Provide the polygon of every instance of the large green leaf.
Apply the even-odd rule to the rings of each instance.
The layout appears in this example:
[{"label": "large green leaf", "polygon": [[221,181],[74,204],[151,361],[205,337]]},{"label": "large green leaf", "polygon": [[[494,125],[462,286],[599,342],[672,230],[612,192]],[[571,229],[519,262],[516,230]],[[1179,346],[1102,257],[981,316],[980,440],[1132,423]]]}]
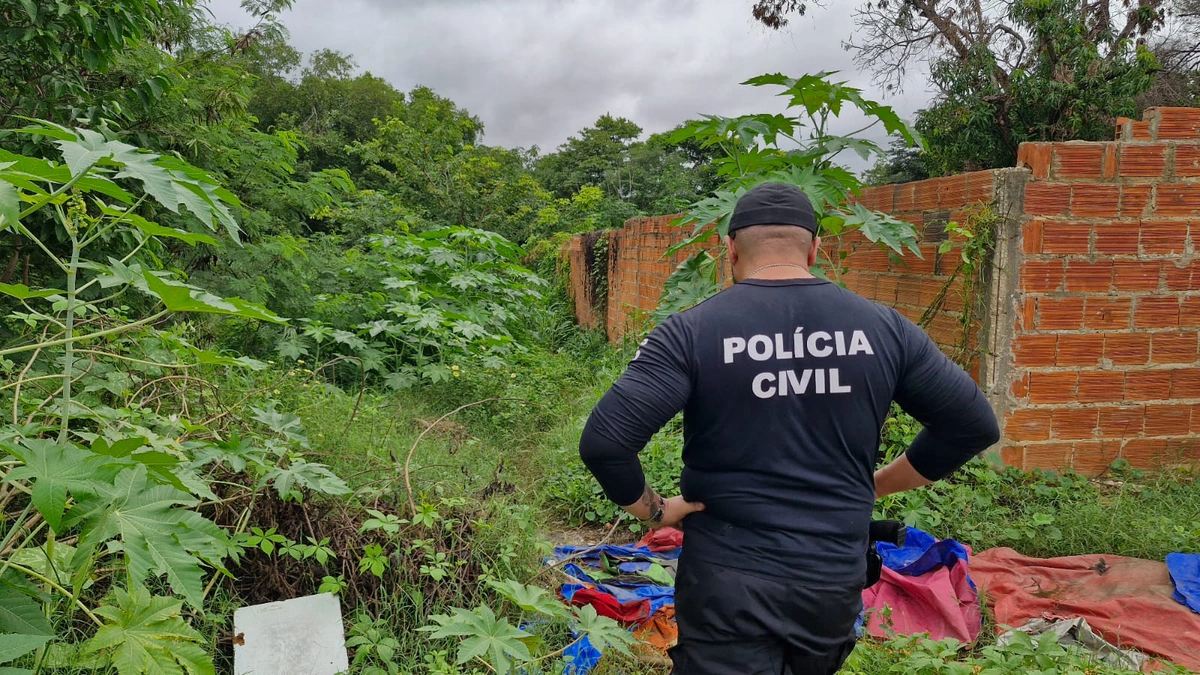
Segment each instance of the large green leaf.
[{"label": "large green leaf", "polygon": [[65,513],[68,489],[73,492],[92,493],[104,488],[104,483],[97,479],[99,466],[93,459],[95,455],[71,443],[60,443],[45,439],[26,439],[19,445],[3,445],[5,449],[23,461],[25,465],[14,468],[6,477],[6,481],[34,480],[31,501],[54,531],[60,531],[63,513]]},{"label": "large green leaf", "polygon": [[21,656],[38,648],[53,638],[53,636],[16,634],[10,634],[0,633],[0,663],[10,662]]},{"label": "large green leaf", "polygon": [[113,208],[107,205],[99,204],[99,207],[104,214],[112,217],[122,219],[148,235],[158,237],[163,237],[177,239],[194,246],[199,243],[216,245],[217,241],[210,236],[200,233],[193,233],[182,230],[162,226],[152,222],[132,212]]},{"label": "large green leaf", "polygon": [[431,638],[464,637],[458,648],[457,661],[460,666],[478,657],[487,657],[489,663],[496,672],[504,675],[512,671],[511,657],[527,662],[531,657],[527,647],[522,641],[528,634],[513,626],[505,618],[498,618],[490,608],[484,605],[473,611],[460,608],[452,608],[452,616],[434,615],[429,618],[439,625],[422,627],[420,630],[432,633]]},{"label": "large green leaf", "polygon": [[189,604],[200,608],[202,601],[202,572],[199,559],[191,553],[202,550],[205,555],[211,555],[221,550],[220,542],[223,536],[217,527],[195,513],[179,506],[192,507],[198,502],[188,494],[168,485],[156,485],[148,480],[146,466],[140,465],[123,471],[95,497],[79,504],[83,526],[80,550],[85,552],[110,539],[119,538],[127,561],[129,576],[138,585],[150,576],[165,575],[173,591],[184,597]]},{"label": "large green leaf", "polygon": [[0,293],[22,300],[34,298],[42,298],[57,295],[65,295],[65,292],[57,289],[45,289],[33,290],[23,284],[10,284],[0,283]]},{"label": "large green leaf", "polygon": [[16,188],[13,184],[0,180],[0,232],[12,226],[19,221],[20,207],[20,198]]},{"label": "large green leaf", "polygon": [[172,598],[153,596],[144,588],[134,588],[131,592],[118,588],[114,592],[117,602],[115,606],[101,606],[94,612],[107,621],[85,645],[88,652],[106,654],[121,675],[214,675],[215,671],[211,658],[203,648],[204,637],[181,618],[182,603]]},{"label": "large green leaf", "polygon": [[176,312],[196,312],[229,315],[281,324],[288,322],[262,306],[247,302],[239,298],[222,298],[200,288],[175,280],[161,278],[149,271],[144,271],[144,278],[150,293],[160,298],[169,310]]},{"label": "large green leaf", "polygon": [[38,636],[53,636],[54,632],[38,602],[26,595],[11,587],[0,585],[0,633],[7,633]]}]

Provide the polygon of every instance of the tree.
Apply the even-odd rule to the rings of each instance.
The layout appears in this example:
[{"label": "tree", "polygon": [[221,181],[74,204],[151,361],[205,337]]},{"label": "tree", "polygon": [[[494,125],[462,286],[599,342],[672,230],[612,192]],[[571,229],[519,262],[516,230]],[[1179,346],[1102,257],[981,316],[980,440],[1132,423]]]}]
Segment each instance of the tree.
[{"label": "tree", "polygon": [[611,183],[606,193],[618,197],[623,190],[631,191],[632,180],[625,172],[631,146],[642,133],[642,129],[630,120],[605,114],[600,117],[593,126],[584,129],[570,138],[553,153],[542,157],[536,168],[537,176],[544,186],[558,198],[569,198],[586,186],[604,187],[606,182]]},{"label": "tree", "polygon": [[1097,139],[1110,137],[1114,116],[1135,114],[1137,96],[1150,86],[1157,64],[1142,40],[1163,23],[1166,0],[1141,0],[1136,4],[1081,0],[1009,0],[1000,8],[970,0],[884,0],[865,4],[855,16],[863,37],[848,45],[860,65],[874,74],[876,81],[891,90],[899,88],[907,66],[922,56],[930,61],[932,81],[938,93],[932,106],[919,114],[918,127],[929,143],[930,170],[938,174],[1013,164],[1020,142],[1042,140]]},{"label": "tree", "polygon": [[930,177],[925,161],[925,153],[918,147],[911,146],[902,138],[897,137],[892,140],[884,157],[880,158],[873,167],[864,173],[863,184],[873,186],[895,184],[923,180]]},{"label": "tree", "polygon": [[803,0],[756,0],[752,10],[752,16],[768,27],[775,29],[779,29],[789,24],[788,15],[793,14],[801,16],[805,15],[807,8],[807,3]]}]

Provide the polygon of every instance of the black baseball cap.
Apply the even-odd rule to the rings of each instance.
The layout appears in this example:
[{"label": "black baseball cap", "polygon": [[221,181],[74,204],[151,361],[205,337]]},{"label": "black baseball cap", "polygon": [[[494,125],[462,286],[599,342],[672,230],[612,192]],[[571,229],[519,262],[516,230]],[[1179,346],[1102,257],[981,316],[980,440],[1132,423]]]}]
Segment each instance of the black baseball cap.
[{"label": "black baseball cap", "polygon": [[739,199],[732,214],[728,230],[731,234],[737,230],[756,225],[792,225],[802,227],[816,235],[818,226],[812,204],[805,193],[796,186],[784,183],[763,183],[749,190]]}]

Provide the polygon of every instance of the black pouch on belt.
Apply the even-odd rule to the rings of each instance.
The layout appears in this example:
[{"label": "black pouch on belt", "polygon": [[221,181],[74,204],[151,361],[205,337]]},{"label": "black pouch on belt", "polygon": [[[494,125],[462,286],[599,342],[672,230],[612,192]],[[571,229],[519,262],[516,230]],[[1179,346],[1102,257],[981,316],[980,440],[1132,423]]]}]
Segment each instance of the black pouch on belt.
[{"label": "black pouch on belt", "polygon": [[885,542],[900,546],[904,546],[907,528],[903,522],[892,520],[873,520],[869,527],[869,543],[867,553],[867,580],[866,587],[871,587],[879,581],[882,571],[882,558],[874,545],[878,542]]}]

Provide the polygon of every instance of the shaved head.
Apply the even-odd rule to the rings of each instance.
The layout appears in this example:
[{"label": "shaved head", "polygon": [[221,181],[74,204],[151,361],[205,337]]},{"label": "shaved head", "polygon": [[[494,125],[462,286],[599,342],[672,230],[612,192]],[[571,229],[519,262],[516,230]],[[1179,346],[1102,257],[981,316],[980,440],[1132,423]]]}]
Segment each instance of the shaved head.
[{"label": "shaved head", "polygon": [[733,238],[741,254],[748,258],[758,258],[767,255],[773,256],[784,255],[799,255],[806,258],[813,244],[813,234],[805,228],[791,225],[759,225],[744,228],[735,232]]}]

